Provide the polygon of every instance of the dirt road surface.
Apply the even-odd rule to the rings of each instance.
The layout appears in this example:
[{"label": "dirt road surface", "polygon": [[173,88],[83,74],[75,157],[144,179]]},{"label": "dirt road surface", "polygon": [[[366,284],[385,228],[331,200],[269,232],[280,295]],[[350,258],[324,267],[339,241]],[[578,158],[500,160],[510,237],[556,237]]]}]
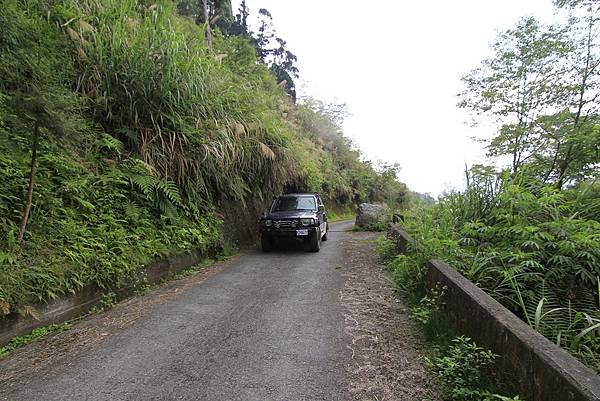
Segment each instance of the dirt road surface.
[{"label": "dirt road surface", "polygon": [[205,269],[190,277],[173,281],[145,295],[120,304],[109,311],[88,317],[70,330],[56,334],[22,348],[0,362],[0,400],[182,400],[237,401],[438,400],[423,365],[419,350],[419,334],[377,260],[373,244],[376,234],[352,232],[350,222],[332,223],[329,238],[318,253],[310,253],[297,246],[267,254],[251,251]]}]

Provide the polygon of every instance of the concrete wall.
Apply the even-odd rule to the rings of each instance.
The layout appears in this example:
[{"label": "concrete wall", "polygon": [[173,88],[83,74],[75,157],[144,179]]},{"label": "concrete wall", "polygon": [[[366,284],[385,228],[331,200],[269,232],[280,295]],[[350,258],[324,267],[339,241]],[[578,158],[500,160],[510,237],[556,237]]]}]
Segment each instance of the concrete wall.
[{"label": "concrete wall", "polygon": [[388,237],[394,241],[396,246],[396,250],[400,253],[408,253],[410,245],[414,243],[412,239],[408,234],[402,227],[400,224],[393,223],[395,224],[391,224],[390,228],[388,232]]},{"label": "concrete wall", "polygon": [[[0,347],[6,344],[14,337],[30,333],[35,328],[67,321],[89,311],[93,306],[98,305],[105,290],[94,286],[86,286],[75,295],[63,297],[45,304],[33,305],[40,314],[40,319],[36,320],[31,317],[25,317],[14,313],[4,317],[0,317]],[[229,201],[223,202],[219,207],[224,221],[223,226],[223,235],[225,240],[235,246],[246,247],[251,246],[255,243],[259,233],[258,220],[262,212],[266,211],[272,200],[267,200],[252,200],[243,205],[239,202]],[[204,255],[197,251],[156,261],[140,269],[130,283],[122,288],[112,289],[120,296],[126,296],[130,294],[141,284],[153,284],[166,277],[196,264],[205,257],[213,256],[222,250],[212,249]]]},{"label": "concrete wall", "polygon": [[480,345],[488,348],[500,356],[499,365],[503,372],[517,380],[512,385],[523,396],[533,401],[577,401],[600,400],[600,376],[562,349],[538,333],[494,299],[455,270],[441,261],[431,261],[428,273],[428,283],[430,287],[441,286],[445,287],[446,310],[453,325],[461,332],[472,338]]},{"label": "concrete wall", "polygon": [[[40,313],[40,319],[36,320],[29,316],[25,317],[14,313],[0,319],[0,347],[6,344],[14,337],[30,333],[35,328],[68,321],[90,310],[93,306],[98,305],[105,290],[91,285],[85,287],[74,295],[63,297],[45,304],[35,305],[36,310]],[[133,279],[130,285],[115,290],[122,296],[130,295],[139,284],[153,284],[158,282],[162,279],[194,265],[198,263],[207,256],[198,251],[171,257],[153,262],[141,268]]]},{"label": "concrete wall", "polygon": [[[458,331],[475,340],[478,344],[491,350],[499,355],[498,366],[501,376],[514,379],[510,386],[523,397],[532,401],[583,401],[600,400],[600,376],[568,353],[535,331],[519,318],[458,272],[442,261],[430,261],[426,284],[430,287],[445,287],[445,306],[450,321]],[[397,248],[406,252],[406,245],[413,241],[400,226],[391,227],[392,238],[396,238]]]}]

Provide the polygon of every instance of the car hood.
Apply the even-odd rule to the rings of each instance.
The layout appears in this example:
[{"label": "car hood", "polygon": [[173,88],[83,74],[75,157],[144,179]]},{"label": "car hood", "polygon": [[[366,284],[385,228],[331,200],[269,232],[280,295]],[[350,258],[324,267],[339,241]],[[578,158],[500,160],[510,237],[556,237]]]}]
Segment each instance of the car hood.
[{"label": "car hood", "polygon": [[316,217],[316,212],[310,211],[305,211],[293,210],[291,211],[285,211],[273,212],[269,213],[266,217],[268,219],[288,219],[295,218],[293,219],[308,218],[312,218]]}]

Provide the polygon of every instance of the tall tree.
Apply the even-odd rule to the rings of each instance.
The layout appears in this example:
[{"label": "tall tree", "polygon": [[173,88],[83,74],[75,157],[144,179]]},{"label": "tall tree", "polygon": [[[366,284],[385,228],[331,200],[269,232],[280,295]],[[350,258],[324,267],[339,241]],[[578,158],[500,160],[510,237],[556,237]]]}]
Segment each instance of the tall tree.
[{"label": "tall tree", "polygon": [[[211,21],[209,7],[207,0],[199,0],[202,4],[202,13],[198,14],[203,16],[203,19],[206,26],[206,38],[208,47],[211,52],[212,50],[212,36]],[[202,23],[201,19],[199,22]]]},{"label": "tall tree", "polygon": [[178,0],[178,10],[182,15],[195,16],[197,24],[204,24],[207,20],[206,29],[207,42],[210,48],[212,43],[212,26],[218,26],[224,34],[247,37],[254,45],[259,59],[268,65],[280,84],[295,102],[296,100],[296,89],[294,79],[298,77],[297,58],[292,52],[288,50],[286,41],[277,36],[273,27],[272,15],[267,9],[261,8],[258,12],[258,31],[253,33],[248,23],[250,12],[245,0],[241,1],[237,15],[233,16],[231,0],[193,0],[197,2],[192,4],[192,0]]},{"label": "tall tree", "polygon": [[231,0],[198,0],[198,8],[201,12],[197,12],[196,20],[198,24],[203,24],[208,21],[210,26],[217,26],[224,32],[228,32],[229,29],[234,21]]},{"label": "tall tree", "polygon": [[266,63],[277,78],[279,83],[283,86],[295,103],[296,99],[296,89],[294,79],[298,77],[298,70],[296,66],[297,58],[293,53],[286,48],[287,44],[285,40],[277,36],[273,27],[272,16],[268,10],[263,8],[259,10],[259,27],[255,37],[255,44],[259,58]]},{"label": "tall tree", "polygon": [[498,125],[498,130],[489,143],[488,150],[491,156],[510,156],[513,175],[526,166],[528,173],[534,175],[544,182],[553,184],[558,188],[598,175],[600,155],[600,4],[597,0],[557,0],[555,4],[569,11],[568,21],[561,25],[547,27],[540,25],[534,18],[527,18],[521,21],[516,28],[502,33],[492,47],[495,55],[485,60],[479,68],[466,75],[463,79],[466,89],[461,95],[460,106],[468,108],[479,114],[492,117]]},{"label": "tall tree", "polygon": [[[81,106],[77,97],[68,87],[72,77],[65,66],[72,65],[70,57],[55,49],[63,49],[65,37],[48,24],[38,20],[22,10],[22,7],[13,0],[4,4],[0,13],[0,23],[4,28],[0,32],[0,105],[4,118],[2,122],[9,129],[30,133],[30,162],[23,209],[17,240],[23,241],[33,204],[38,156],[42,148],[48,149],[62,137],[85,129],[85,124],[79,114]],[[79,23],[79,31],[87,29],[86,23]],[[71,28],[67,28],[72,36],[81,35]]]},{"label": "tall tree", "polygon": [[556,5],[568,10],[570,16],[567,28],[570,50],[566,59],[567,71],[562,80],[566,95],[557,136],[553,137],[553,149],[550,166],[545,177],[553,177],[558,188],[573,180],[585,178],[598,173],[598,163],[600,163],[600,17],[600,3],[596,0],[557,0]]},{"label": "tall tree", "polygon": [[231,35],[251,37],[251,32],[248,23],[248,18],[250,14],[249,9],[246,4],[246,0],[241,0],[240,6],[231,26],[229,32]]},{"label": "tall tree", "polygon": [[498,130],[487,146],[490,156],[509,156],[513,174],[539,153],[544,145],[545,127],[540,121],[547,120],[548,111],[555,109],[556,105],[564,95],[561,87],[556,84],[566,68],[560,62],[566,52],[561,30],[556,28],[544,28],[535,18],[522,19],[516,27],[501,34],[492,46],[493,56],[483,61],[481,66],[463,77],[466,89],[461,95],[459,106],[467,108],[479,115],[490,117],[498,126]]}]

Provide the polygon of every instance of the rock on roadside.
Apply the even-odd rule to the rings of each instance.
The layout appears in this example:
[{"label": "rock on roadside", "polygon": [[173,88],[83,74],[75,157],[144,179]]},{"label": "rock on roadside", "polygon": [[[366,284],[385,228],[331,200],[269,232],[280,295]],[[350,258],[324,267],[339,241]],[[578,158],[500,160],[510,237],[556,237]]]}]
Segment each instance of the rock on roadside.
[{"label": "rock on roadside", "polygon": [[358,210],[355,224],[360,227],[364,227],[373,224],[377,223],[386,213],[388,208],[386,204],[380,203],[371,204],[367,203],[361,203]]}]

